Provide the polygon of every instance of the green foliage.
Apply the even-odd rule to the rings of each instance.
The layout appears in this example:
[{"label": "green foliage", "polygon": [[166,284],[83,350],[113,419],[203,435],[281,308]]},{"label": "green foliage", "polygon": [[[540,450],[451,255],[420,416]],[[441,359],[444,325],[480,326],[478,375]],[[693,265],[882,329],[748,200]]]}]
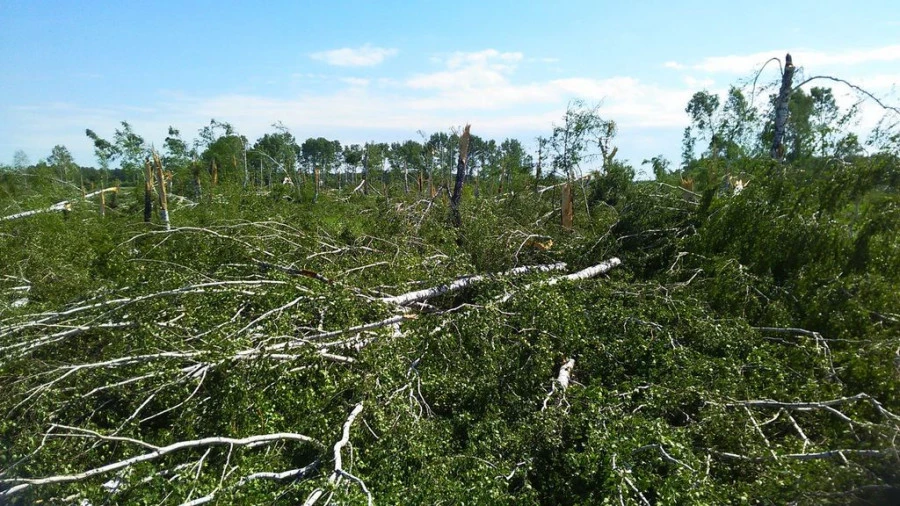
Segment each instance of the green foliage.
[{"label": "green foliage", "polygon": [[[575,227],[561,228],[559,178],[542,176],[540,192],[521,144],[473,138],[470,162],[484,179],[464,187],[459,230],[447,226],[448,196],[406,191],[402,173],[434,176],[438,187],[453,161],[459,138],[442,132],[403,144],[340,145],[312,138],[302,148],[282,126],[252,146],[228,124],[214,121],[201,131],[201,161],[193,165],[187,143],[171,128],[165,154],[176,193],[188,193],[197,179],[203,194],[170,201],[172,231],[141,221],[142,186],[124,188],[103,214],[69,182],[65,150],[55,148],[51,163],[0,173],[3,216],[68,200],[72,207],[0,222],[0,495],[26,479],[77,473],[143,455],[158,457],[90,477],[28,487],[21,493],[0,496],[5,505],[45,502],[154,503],[208,499],[224,504],[303,503],[316,489],[340,504],[367,500],[361,481],[377,503],[554,504],[818,504],[884,500],[900,485],[895,442],[899,419],[900,164],[893,154],[823,160],[816,152],[838,148],[828,92],[812,92],[808,136],[793,143],[805,155],[786,165],[753,157],[753,110],[734,88],[723,101],[709,94],[696,94],[688,108],[694,123],[685,140],[706,150],[681,171],[671,172],[662,158],[651,159],[656,181],[634,181],[634,168],[613,158],[615,126],[587,108],[558,128],[553,151],[559,169],[566,172],[600,152],[602,171],[574,182]],[[565,262],[568,274],[615,256],[623,263],[603,277],[548,283],[561,272],[489,275],[479,282],[399,308],[385,298],[518,267]],[[154,456],[154,448],[213,437],[238,438],[283,433],[303,434],[311,441],[207,445]],[[136,156],[143,141],[124,124],[114,145],[91,133],[103,168],[114,157]],[[295,170],[299,160],[344,172],[317,191]],[[368,195],[341,184],[362,167],[370,184]],[[334,449],[347,423],[348,441],[342,448],[343,475],[334,475]],[[215,188],[206,169],[214,159],[221,171]],[[244,187],[244,150],[249,167],[259,171]],[[298,470],[290,480],[259,474]],[[294,175],[296,187],[279,185],[283,173]],[[568,380],[560,371],[574,360]],[[403,314],[397,326],[384,321]]]}]

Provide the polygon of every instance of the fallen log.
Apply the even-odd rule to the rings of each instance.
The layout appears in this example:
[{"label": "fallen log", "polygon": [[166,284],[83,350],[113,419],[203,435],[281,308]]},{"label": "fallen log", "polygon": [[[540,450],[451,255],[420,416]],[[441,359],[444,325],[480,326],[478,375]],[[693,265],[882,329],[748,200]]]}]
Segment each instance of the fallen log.
[{"label": "fallen log", "polygon": [[561,262],[559,263],[520,267],[499,273],[480,275],[473,275],[461,277],[450,283],[426,289],[410,292],[392,297],[388,297],[380,299],[383,303],[397,305],[406,305],[415,302],[420,302],[450,292],[460,290],[473,284],[493,277],[518,275],[533,272],[546,272],[565,269],[567,264]]},{"label": "fallen log", "polygon": [[[57,211],[71,211],[72,205],[71,201],[61,201],[46,208],[18,213],[10,215],[4,217],[0,217],[0,221],[17,219],[43,213]],[[119,188],[117,186],[97,191],[84,195],[84,200],[110,191],[117,192]]]}]

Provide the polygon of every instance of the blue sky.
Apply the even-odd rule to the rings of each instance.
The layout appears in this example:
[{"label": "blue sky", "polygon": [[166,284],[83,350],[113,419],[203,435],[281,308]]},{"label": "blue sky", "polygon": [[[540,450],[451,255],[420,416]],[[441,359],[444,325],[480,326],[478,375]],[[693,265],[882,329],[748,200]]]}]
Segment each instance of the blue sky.
[{"label": "blue sky", "polygon": [[[472,122],[473,132],[487,138],[516,137],[529,144],[536,135],[548,135],[573,97],[600,104],[600,114],[619,123],[619,156],[639,165],[642,160],[661,153],[678,161],[682,129],[687,125],[686,103],[696,90],[724,92],[729,85],[748,80],[762,63],[789,50],[807,75],[828,74],[856,82],[894,104],[900,103],[900,2],[763,1],[749,2],[450,1],[432,2],[176,2],[0,1],[0,162],[11,163],[15,150],[24,150],[33,162],[46,157],[56,143],[67,146],[80,164],[95,165],[86,127],[108,138],[123,119],[148,141],[160,145],[170,124],[190,140],[212,118],[230,123],[253,142],[279,120],[299,139],[322,136],[350,143],[419,139],[417,131],[433,132]],[[864,106],[863,127],[878,121],[878,109]],[[776,66],[764,71],[761,82],[777,80]],[[837,93],[843,104],[852,103],[852,97]]]}]

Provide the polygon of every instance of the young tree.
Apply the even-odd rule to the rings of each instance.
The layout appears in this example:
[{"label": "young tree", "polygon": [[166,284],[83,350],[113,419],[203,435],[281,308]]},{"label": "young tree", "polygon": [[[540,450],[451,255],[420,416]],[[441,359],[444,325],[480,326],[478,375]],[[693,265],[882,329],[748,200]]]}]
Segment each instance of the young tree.
[{"label": "young tree", "polygon": [[363,148],[357,144],[350,145],[344,146],[342,156],[344,161],[349,167],[353,174],[354,182],[356,179],[356,175],[363,161]]},{"label": "young tree", "polygon": [[642,161],[642,165],[650,165],[656,181],[663,181],[667,176],[669,172],[668,170],[671,164],[672,163],[661,154]]},{"label": "young tree", "polygon": [[683,157],[686,165],[694,160],[694,148],[699,141],[705,149],[700,156],[715,159],[732,159],[750,155],[753,151],[753,143],[758,131],[758,114],[738,87],[731,86],[723,102],[720,97],[704,90],[693,95],[685,110],[691,118],[691,125],[685,129],[683,141]]},{"label": "young tree", "polygon": [[120,165],[127,179],[131,181],[137,181],[140,177],[145,159],[149,156],[149,151],[146,146],[143,138],[135,133],[130,124],[126,121],[121,121],[121,129],[116,129],[114,135],[114,141],[117,151],[121,157]]},{"label": "young tree", "polygon": [[72,155],[66,147],[62,145],[55,145],[50,154],[46,162],[55,169],[60,177],[64,180],[69,181],[69,174],[72,169],[76,167],[74,163]]},{"label": "young tree", "polygon": [[514,176],[527,175],[531,168],[525,164],[526,154],[521,142],[513,138],[506,138],[500,145],[500,156],[501,178],[505,178],[505,187],[508,191],[512,191],[512,182]]},{"label": "young tree", "polygon": [[596,156],[596,152],[592,153],[590,141],[596,138],[601,138],[603,130],[609,123],[599,116],[599,106],[588,107],[581,101],[574,101],[568,106],[561,125],[555,125],[549,143],[553,153],[553,169],[563,172],[568,180],[573,180],[575,171],[583,160],[587,160]]},{"label": "young tree", "polygon": [[168,134],[164,141],[165,153],[163,161],[167,167],[174,167],[181,168],[186,166],[190,163],[192,156],[197,155],[188,146],[187,142],[182,139],[179,130],[169,125]]},{"label": "young tree", "polygon": [[390,160],[393,169],[402,173],[404,182],[405,193],[409,193],[409,171],[411,166],[415,172],[421,169],[423,158],[423,146],[417,142],[412,140],[408,140],[403,143],[392,143]]},{"label": "young tree", "polygon": [[110,169],[110,162],[117,158],[120,154],[119,148],[105,139],[98,136],[95,132],[90,129],[86,129],[85,134],[93,141],[94,147],[94,151],[100,165],[101,175],[104,179],[108,179],[108,173]]}]

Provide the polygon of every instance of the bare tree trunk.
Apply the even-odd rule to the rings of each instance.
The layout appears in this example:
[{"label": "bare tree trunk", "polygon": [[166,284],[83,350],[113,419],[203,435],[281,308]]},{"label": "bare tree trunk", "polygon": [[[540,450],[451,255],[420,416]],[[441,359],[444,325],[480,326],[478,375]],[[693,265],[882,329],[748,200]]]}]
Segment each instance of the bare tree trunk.
[{"label": "bare tree trunk", "polygon": [[247,162],[247,152],[246,145],[242,142],[242,146],[244,170],[244,189],[249,185],[250,179],[249,172],[249,168]]},{"label": "bare tree trunk", "polygon": [[167,198],[165,181],[163,173],[161,161],[158,155],[154,150],[152,154],[156,167],[156,171],[159,184],[160,210],[160,217],[167,231],[171,229],[167,206]]},{"label": "bare tree trunk", "polygon": [[319,196],[320,173],[318,166],[314,166],[314,195],[313,202],[317,202],[318,194]]},{"label": "bare tree trunk", "polygon": [[563,186],[562,195],[562,217],[561,224],[564,230],[572,230],[573,226],[574,210],[573,206],[572,189],[571,183],[567,183]]},{"label": "bare tree trunk", "polygon": [[368,195],[369,166],[368,146],[366,146],[365,151],[363,155],[363,194]]},{"label": "bare tree trunk", "polygon": [[539,183],[541,178],[542,172],[542,156],[543,152],[542,148],[544,143],[543,138],[538,137],[538,158],[536,166],[536,170],[534,188],[535,193],[538,193]]},{"label": "bare tree trunk", "polygon": [[457,163],[457,168],[456,179],[453,193],[450,202],[451,206],[452,220],[455,227],[461,226],[461,217],[459,211],[459,207],[466,171],[469,137],[470,139],[470,125],[466,125],[459,141],[459,153]]},{"label": "bare tree trunk", "polygon": [[145,181],[144,204],[144,222],[149,223],[152,218],[152,172],[149,159],[145,160]]},{"label": "bare tree trunk", "polygon": [[788,107],[790,95],[792,87],[792,80],[794,72],[791,55],[787,54],[785,57],[785,65],[783,73],[781,86],[776,104],[775,115],[774,135],[770,155],[773,159],[782,160],[784,153],[783,139],[785,131],[785,126],[789,110]]},{"label": "bare tree trunk", "polygon": [[405,193],[408,194],[409,192],[408,169],[408,162],[404,162],[404,179]]}]

